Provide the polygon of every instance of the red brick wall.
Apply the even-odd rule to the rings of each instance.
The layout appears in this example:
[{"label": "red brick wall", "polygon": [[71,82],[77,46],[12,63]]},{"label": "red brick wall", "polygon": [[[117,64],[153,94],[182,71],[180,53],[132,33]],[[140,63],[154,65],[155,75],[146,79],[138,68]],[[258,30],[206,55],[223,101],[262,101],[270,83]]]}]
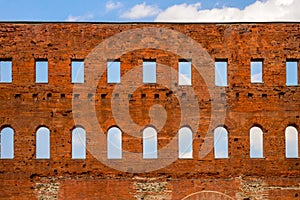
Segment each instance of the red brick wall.
[{"label": "red brick wall", "polygon": [[[0,23],[0,59],[12,59],[13,71],[13,82],[8,84],[0,83],[0,123],[1,127],[9,125],[15,130],[14,159],[0,159],[0,199],[31,199],[48,197],[66,199],[180,199],[197,192],[200,197],[216,199],[219,195],[226,199],[225,194],[235,199],[290,199],[299,198],[300,192],[299,182],[300,170],[299,159],[285,159],[285,142],[284,131],[289,124],[298,128],[300,123],[299,118],[300,94],[297,86],[289,87],[285,86],[285,59],[300,59],[300,25],[296,23],[213,24],[115,23]],[[158,134],[158,148],[163,149],[175,138],[181,122],[181,102],[189,103],[195,99],[199,106],[199,126],[194,130],[193,151],[193,159],[177,159],[176,145],[172,146],[173,151],[164,156],[172,161],[153,171],[147,171],[147,161],[141,162],[141,153],[139,158],[128,160],[125,156],[118,164],[123,170],[115,169],[100,161],[98,156],[106,155],[106,150],[97,153],[97,144],[106,149],[106,140],[96,141],[95,132],[103,131],[105,135],[110,127],[115,125],[121,128],[128,124],[117,124],[114,119],[111,100],[115,84],[107,84],[105,73],[96,80],[91,80],[86,76],[88,82],[96,81],[96,91],[86,89],[84,85],[79,85],[75,90],[81,94],[77,103],[82,109],[95,107],[95,116],[102,129],[98,130],[89,123],[89,116],[80,116],[78,120],[86,117],[86,121],[74,120],[79,113],[73,110],[73,95],[74,86],[71,82],[71,59],[87,59],[95,48],[117,33],[121,33],[118,42],[123,42],[124,50],[120,56],[122,77],[132,69],[141,68],[143,59],[156,59],[157,64],[168,66],[171,73],[165,73],[158,65],[157,76],[160,80],[172,78],[171,68],[177,70],[177,62],[179,58],[186,58],[171,51],[167,51],[170,46],[175,46],[187,36],[202,46],[210,59],[193,63],[192,86],[195,92],[194,96],[181,97],[187,90],[183,87],[176,87],[173,91],[161,84],[142,85],[132,93],[133,99],[129,102],[130,118],[142,128],[152,123],[148,113],[152,105],[159,104],[165,109],[167,118],[165,124]],[[130,33],[138,28],[152,28],[157,31],[166,30],[176,34],[172,36],[156,33],[152,42],[164,40],[168,42],[160,44],[161,49],[148,48],[131,50],[125,47],[133,45],[142,38],[150,38],[149,33],[127,38],[122,33]],[[72,160],[71,155],[71,131],[75,125],[83,125],[87,131],[87,157],[83,160]],[[217,125],[224,125],[229,133],[229,159],[214,159],[213,151],[212,132]],[[36,160],[35,155],[35,132],[40,125],[50,128],[51,156],[50,160]],[[264,159],[254,159],[249,157],[249,129],[255,125],[261,126],[264,133]],[[213,63],[214,59],[228,59],[228,87],[214,87]],[[48,59],[49,77],[49,84],[35,84],[34,59]],[[263,84],[250,84],[250,60],[258,58],[264,60]],[[123,151],[142,152],[141,130],[135,137],[123,131]],[[99,67],[106,67],[100,58],[92,57],[87,61],[99,63]],[[126,166],[127,162],[144,170],[144,173]],[[133,83],[142,76],[141,71],[132,78]],[[183,52],[190,53],[188,47],[181,43]],[[88,93],[93,93],[93,102],[88,101]],[[121,104],[129,100],[122,97],[117,101]],[[91,64],[89,70],[97,73],[95,66]],[[208,149],[208,154],[202,157],[203,148]],[[224,119],[218,118],[218,113],[225,113]],[[109,46],[106,53],[117,51]],[[212,194],[207,191],[224,192],[223,196],[217,193]],[[168,39],[177,37],[178,41],[169,42]],[[208,73],[197,73],[200,68]],[[107,94],[106,99],[101,99],[101,94]],[[47,98],[48,93],[52,93],[52,99]],[[146,94],[146,99],[141,99],[141,94]],[[154,99],[154,94],[159,94],[159,99]],[[252,93],[253,97],[248,99],[248,93]],[[20,98],[15,98],[15,94],[21,94]],[[33,94],[37,94],[37,100],[33,99]],[[226,97],[221,97],[221,93],[225,93]],[[199,58],[207,58],[201,54]],[[61,94],[65,94],[65,98],[61,98]]]}]

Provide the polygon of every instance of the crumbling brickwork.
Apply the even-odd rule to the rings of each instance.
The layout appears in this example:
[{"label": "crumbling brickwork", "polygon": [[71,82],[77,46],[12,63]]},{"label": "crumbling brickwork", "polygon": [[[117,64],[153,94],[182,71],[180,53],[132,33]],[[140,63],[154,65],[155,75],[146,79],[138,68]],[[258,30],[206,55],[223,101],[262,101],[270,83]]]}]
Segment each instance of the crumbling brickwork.
[{"label": "crumbling brickwork", "polygon": [[[160,23],[35,23],[0,23],[0,60],[12,60],[12,83],[0,83],[0,127],[13,127],[14,133],[14,159],[0,159],[0,199],[193,199],[232,199],[300,199],[300,160],[296,158],[285,158],[285,128],[291,124],[299,130],[300,93],[298,86],[286,86],[286,60],[300,60],[300,23],[238,23],[234,24]],[[135,123],[143,127],[153,124],[149,111],[154,104],[158,104],[165,109],[166,121],[158,134],[158,149],[165,147],[177,136],[181,119],[181,101],[188,104],[193,98],[199,105],[199,125],[193,131],[193,159],[179,159],[175,148],[166,158],[172,157],[173,161],[155,170],[136,171],[130,167],[119,170],[109,166],[99,160],[88,148],[96,144],[106,147],[106,140],[97,141],[91,136],[96,130],[89,126],[88,120],[80,122],[74,120],[74,107],[74,86],[79,91],[84,90],[84,84],[71,84],[71,60],[85,60],[97,46],[112,36],[141,28],[167,29],[178,32],[178,40],[185,36],[200,44],[211,60],[205,61],[206,65],[200,66],[192,61],[192,86],[195,92],[192,97],[183,86],[173,90],[159,84],[144,84],[130,94],[130,99],[112,95],[116,84],[107,84],[106,75],[98,76],[96,92],[87,92],[76,96],[79,106],[83,107],[91,105],[95,108],[95,116],[101,126],[101,130],[105,135],[110,127],[117,126],[123,131],[122,145],[123,151],[143,153],[141,131],[136,137],[126,133],[123,129],[127,124],[117,124],[112,113],[112,98],[122,104],[129,101],[129,115]],[[107,59],[121,59],[121,75],[125,76],[131,69],[142,66],[143,59],[155,59],[157,63],[177,70],[178,59],[190,59],[166,50],[170,47],[162,43],[161,49],[149,48],[127,51],[126,46],[141,40],[145,36],[141,35],[134,38],[119,38],[125,48],[121,56]],[[210,94],[207,79],[214,85],[214,75],[208,69],[206,74],[199,74],[195,67],[213,68],[213,62],[217,59],[226,60],[228,64],[227,75],[227,86],[223,87],[214,86],[214,95]],[[86,159],[72,159],[72,130],[77,124],[85,128],[87,137],[87,152]],[[228,159],[214,159],[213,140],[213,129],[220,125],[226,127],[228,134]],[[36,131],[41,125],[50,129],[50,159],[36,159]],[[262,127],[263,134],[264,158],[250,158],[250,148],[249,129],[254,126]],[[250,59],[263,59],[263,83],[255,84],[250,81]],[[35,60],[48,59],[48,83],[35,83]],[[212,117],[213,112],[225,112],[223,123]],[[143,167],[151,164],[151,160],[142,163],[132,158],[129,163]],[[169,75],[162,72],[158,66],[157,71],[157,79],[170,79]],[[166,39],[170,36],[157,34],[152,37],[157,41]],[[132,77],[133,81],[142,75],[141,71]],[[119,167],[126,158],[125,154],[119,162]],[[98,155],[107,155],[105,150]],[[183,44],[183,51],[189,52]],[[106,50],[115,51],[108,46]],[[208,150],[202,157],[201,152]]]}]

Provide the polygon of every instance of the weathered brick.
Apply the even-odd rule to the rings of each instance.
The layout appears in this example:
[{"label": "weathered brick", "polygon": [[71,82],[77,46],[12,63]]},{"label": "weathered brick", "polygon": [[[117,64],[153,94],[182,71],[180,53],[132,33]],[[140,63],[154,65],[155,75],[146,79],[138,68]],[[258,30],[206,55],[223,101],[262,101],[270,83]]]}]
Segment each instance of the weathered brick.
[{"label": "weathered brick", "polygon": [[[13,70],[13,82],[9,84],[0,83],[0,126],[10,125],[15,131],[14,156],[12,160],[0,159],[0,199],[181,199],[187,196],[210,198],[229,198],[221,193],[236,199],[290,199],[299,198],[300,192],[300,159],[285,159],[285,128],[289,125],[294,125],[299,128],[299,118],[300,94],[298,86],[290,87],[285,86],[285,59],[300,59],[300,23],[234,23],[230,24],[164,23],[23,23],[0,23],[0,59],[12,58]],[[158,64],[177,70],[177,60],[183,57],[167,50],[172,45],[176,46],[186,35],[203,47],[210,57],[198,63],[193,63],[192,86],[196,94],[192,97],[186,88],[173,86],[174,90],[158,84],[143,85],[123,97],[121,92],[117,99],[119,105],[129,101],[130,116],[135,123],[142,127],[150,125],[149,109],[155,104],[159,104],[165,109],[167,118],[165,124],[158,134],[158,148],[161,149],[169,144],[176,137],[181,120],[181,101],[189,105],[194,99],[199,105],[199,126],[194,130],[193,159],[176,159],[171,163],[154,171],[139,173],[130,168],[120,171],[103,164],[88,150],[86,160],[71,160],[71,130],[76,125],[81,125],[86,128],[88,145],[95,146],[97,143],[92,136],[93,127],[89,127],[89,119],[81,124],[75,124],[73,106],[74,86],[71,82],[71,59],[85,59],[102,42],[119,33],[150,27],[178,31],[178,39],[167,45],[162,43],[161,49],[135,49],[129,52],[126,46],[133,45],[141,38],[150,35],[138,35],[133,38],[120,38],[125,51],[120,56],[122,77],[137,67],[141,67],[143,59],[155,59]],[[78,103],[83,109],[94,104],[96,117],[104,133],[112,126],[118,125],[121,129],[129,124],[116,124],[112,110],[113,91],[116,85],[106,83],[106,74],[93,81],[97,83],[96,91],[84,91],[84,85],[78,86]],[[212,130],[218,125],[224,125],[229,133],[229,159],[214,159],[213,151]],[[51,156],[49,160],[35,160],[35,132],[40,125],[50,128]],[[214,85],[213,63],[214,59],[228,59],[228,86],[223,88],[213,87],[216,99],[210,94],[205,77]],[[249,129],[255,125],[260,125],[264,132],[264,159],[251,159],[249,155]],[[142,153],[142,131],[133,136],[123,131],[123,151]],[[34,59],[48,59],[49,84],[35,84]],[[263,59],[263,84],[250,84],[250,59]],[[166,73],[158,66],[157,71],[157,80],[172,80],[172,72]],[[211,118],[212,112],[218,113],[226,112],[223,124],[216,124],[223,119]],[[174,36],[154,34],[152,42],[169,39]],[[205,141],[209,141],[207,148],[208,154],[200,158],[199,153]],[[202,64],[199,68],[208,69],[206,74],[199,74],[196,69],[196,64]],[[131,80],[134,85],[142,75],[141,69]],[[177,155],[177,147],[172,147],[174,152],[166,155],[166,159]],[[140,163],[137,158],[129,161],[140,167],[147,167]],[[112,45],[111,52],[119,50]],[[105,141],[101,141],[101,145],[106,146]],[[183,50],[189,53],[182,43]],[[206,191],[218,192],[213,194]]]}]

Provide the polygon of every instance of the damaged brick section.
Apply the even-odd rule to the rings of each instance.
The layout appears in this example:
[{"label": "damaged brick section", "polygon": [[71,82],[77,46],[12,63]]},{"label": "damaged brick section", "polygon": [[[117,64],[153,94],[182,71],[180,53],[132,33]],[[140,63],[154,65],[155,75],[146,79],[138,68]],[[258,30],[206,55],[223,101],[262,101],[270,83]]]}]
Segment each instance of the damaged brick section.
[{"label": "damaged brick section", "polygon": [[167,190],[169,189],[167,188],[168,184],[166,181],[160,181],[153,178],[152,180],[150,179],[146,179],[138,181],[133,183],[136,189],[136,194],[134,195],[137,200],[166,200],[171,199],[171,191]]},{"label": "damaged brick section", "polygon": [[40,200],[54,200],[58,199],[59,185],[60,185],[55,178],[40,178],[39,182],[37,182],[35,187],[35,191],[37,195],[37,199]]},{"label": "damaged brick section", "polygon": [[[238,177],[240,178],[236,178],[240,181],[240,188],[241,192],[237,192],[236,195],[236,199],[243,200],[247,199],[251,200],[255,200],[274,199],[274,197],[279,197],[282,199],[288,199],[299,196],[300,187],[300,183],[293,183],[296,185],[290,185],[285,183],[281,183],[276,179],[275,178],[265,179],[258,177],[250,177],[252,178],[247,177],[243,179],[244,178]],[[289,195],[288,197],[287,195],[283,197],[282,195],[276,196],[276,194],[282,194],[287,193],[288,191]],[[289,181],[286,177],[284,181]]]},{"label": "damaged brick section", "polygon": [[266,190],[267,185],[260,179],[259,178],[246,181],[240,178],[241,183],[241,187],[240,188],[242,192],[236,194],[237,199],[248,199],[250,200],[255,199],[260,200],[264,199],[268,199],[268,193]]}]

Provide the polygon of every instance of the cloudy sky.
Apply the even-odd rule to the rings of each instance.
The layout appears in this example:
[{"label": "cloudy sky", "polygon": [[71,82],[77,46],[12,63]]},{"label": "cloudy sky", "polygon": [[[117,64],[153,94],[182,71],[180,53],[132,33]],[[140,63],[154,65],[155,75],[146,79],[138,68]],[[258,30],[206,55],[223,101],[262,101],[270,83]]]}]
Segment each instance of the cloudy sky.
[{"label": "cloudy sky", "polygon": [[300,0],[197,0],[174,0],[170,1],[146,0],[132,0],[128,1],[120,0],[53,0],[49,1],[35,0],[0,0],[1,9],[0,16],[0,21],[101,21],[120,21],[146,21],[151,22],[155,21],[184,22],[202,22],[247,21],[300,21]]}]

